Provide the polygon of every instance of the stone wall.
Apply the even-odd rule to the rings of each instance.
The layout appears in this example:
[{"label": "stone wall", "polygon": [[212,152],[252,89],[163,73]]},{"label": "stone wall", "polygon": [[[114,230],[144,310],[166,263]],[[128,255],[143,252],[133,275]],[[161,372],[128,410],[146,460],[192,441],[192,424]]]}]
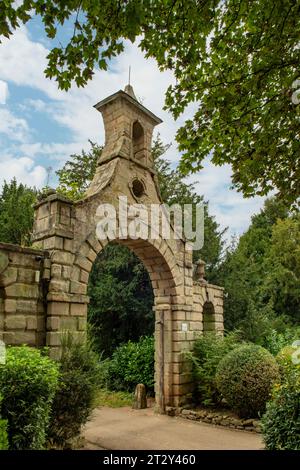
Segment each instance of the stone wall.
[{"label": "stone wall", "polygon": [[50,262],[48,252],[28,248],[24,248],[10,244],[0,243],[0,338],[7,344],[15,345],[26,344],[33,346],[40,346],[45,345],[46,324],[45,309],[45,291],[47,288],[47,281],[50,277]]},{"label": "stone wall", "polygon": [[210,331],[214,331],[219,334],[223,334],[224,330],[223,315],[223,298],[224,290],[222,287],[210,284],[203,280],[194,280],[193,289],[193,297],[194,305],[193,307],[194,315],[201,323],[200,329],[205,333]]},{"label": "stone wall", "polygon": [[219,426],[223,426],[235,429],[247,431],[252,432],[260,433],[261,431],[260,421],[257,419],[244,419],[240,418],[229,410],[219,411],[202,408],[204,409],[184,409],[179,408],[175,409],[170,409],[166,410],[169,415],[175,416],[179,416],[186,419],[197,421]]}]

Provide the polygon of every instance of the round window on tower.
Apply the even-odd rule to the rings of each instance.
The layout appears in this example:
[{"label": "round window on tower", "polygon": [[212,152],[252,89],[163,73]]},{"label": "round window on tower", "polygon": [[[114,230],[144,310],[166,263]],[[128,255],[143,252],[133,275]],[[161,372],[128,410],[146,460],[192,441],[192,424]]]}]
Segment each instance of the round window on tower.
[{"label": "round window on tower", "polygon": [[132,181],[131,186],[131,190],[135,198],[141,198],[145,193],[145,187],[144,183],[140,179],[136,178]]}]

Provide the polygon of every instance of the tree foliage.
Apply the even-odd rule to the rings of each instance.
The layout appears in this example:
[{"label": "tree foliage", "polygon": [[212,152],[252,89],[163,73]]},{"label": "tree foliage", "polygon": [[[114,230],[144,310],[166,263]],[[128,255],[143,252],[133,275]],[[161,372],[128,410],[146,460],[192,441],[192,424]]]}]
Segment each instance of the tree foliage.
[{"label": "tree foliage", "polygon": [[56,172],[59,178],[59,186],[56,190],[72,200],[80,199],[84,194],[93,178],[95,172],[97,161],[102,150],[102,147],[89,140],[91,147],[88,153],[82,150],[81,154],[72,154],[69,160],[65,163],[63,167]]},{"label": "tree foliage", "polygon": [[109,244],[99,255],[95,262],[90,276],[88,293],[90,297],[88,320],[93,326],[92,330],[97,350],[103,353],[104,357],[111,355],[117,346],[130,340],[136,341],[143,335],[152,334],[154,330],[154,314],[152,310],[153,300],[153,294],[149,276],[142,262],[128,248],[115,244]]},{"label": "tree foliage", "polygon": [[[191,103],[198,103],[193,119],[188,119],[177,135],[183,155],[180,168],[186,173],[202,168],[202,160],[212,152],[212,160],[215,165],[231,164],[233,171],[233,184],[247,196],[266,193],[275,188],[290,204],[298,198],[300,189],[299,154],[299,103],[296,80],[299,76],[299,22],[300,2],[292,0],[205,0],[132,0],[128,1],[108,0],[103,1],[89,0],[79,2],[72,0],[26,0],[21,3],[10,0],[1,3],[0,16],[0,35],[10,37],[14,30],[35,15],[41,16],[47,37],[55,42],[48,56],[46,76],[56,79],[60,88],[67,90],[73,81],[79,86],[83,86],[92,78],[95,67],[106,71],[110,60],[124,51],[124,40],[137,41],[147,57],[155,58],[161,70],[171,69],[176,77],[176,83],[168,88],[165,107],[177,118]],[[57,41],[59,29],[71,23],[73,28],[64,45]]]},{"label": "tree foliage", "polygon": [[220,260],[224,244],[223,237],[226,229],[221,230],[214,216],[209,215],[209,202],[204,200],[204,196],[197,194],[193,184],[188,184],[182,174],[177,168],[172,167],[171,162],[164,158],[164,154],[170,145],[164,145],[159,136],[153,141],[152,152],[154,163],[158,178],[161,196],[163,202],[169,205],[178,204],[182,206],[185,204],[192,204],[194,209],[196,205],[204,204],[204,244],[201,250],[194,251],[193,256],[195,261],[200,257],[204,259],[206,263],[206,276],[209,281],[214,278],[216,268]]},{"label": "tree foliage", "polygon": [[28,187],[22,184],[18,184],[15,178],[10,183],[4,182],[0,198],[0,240],[3,242],[29,246],[31,242],[32,227],[33,225],[34,210],[33,205],[36,201],[37,195],[37,191],[33,188]]},{"label": "tree foliage", "polygon": [[285,205],[275,198],[266,201],[264,207],[260,213],[253,216],[249,229],[241,236],[239,241],[229,248],[223,261],[219,267],[216,278],[216,282],[225,287],[225,325],[227,329],[242,328],[247,339],[262,344],[275,328],[279,331],[284,329],[287,323],[294,324],[299,323],[299,224],[299,215],[290,213]]}]

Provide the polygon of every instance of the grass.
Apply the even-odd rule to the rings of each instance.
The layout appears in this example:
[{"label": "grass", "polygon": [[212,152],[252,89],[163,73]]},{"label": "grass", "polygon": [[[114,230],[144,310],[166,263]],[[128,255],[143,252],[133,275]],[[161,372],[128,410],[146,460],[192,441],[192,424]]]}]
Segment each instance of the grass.
[{"label": "grass", "polygon": [[120,391],[112,391],[105,389],[100,389],[97,395],[95,406],[104,406],[112,408],[116,408],[128,406],[131,406],[133,401],[133,394],[128,392]]}]

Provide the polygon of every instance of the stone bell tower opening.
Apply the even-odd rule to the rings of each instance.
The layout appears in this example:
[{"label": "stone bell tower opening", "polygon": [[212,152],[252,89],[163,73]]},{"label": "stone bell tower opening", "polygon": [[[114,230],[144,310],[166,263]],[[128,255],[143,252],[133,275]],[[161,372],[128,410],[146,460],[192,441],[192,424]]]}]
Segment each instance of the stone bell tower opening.
[{"label": "stone bell tower opening", "polygon": [[145,150],[144,135],[144,130],[139,121],[135,121],[133,124],[132,133],[132,138],[133,158],[134,158],[141,161],[142,163],[146,164]]}]

